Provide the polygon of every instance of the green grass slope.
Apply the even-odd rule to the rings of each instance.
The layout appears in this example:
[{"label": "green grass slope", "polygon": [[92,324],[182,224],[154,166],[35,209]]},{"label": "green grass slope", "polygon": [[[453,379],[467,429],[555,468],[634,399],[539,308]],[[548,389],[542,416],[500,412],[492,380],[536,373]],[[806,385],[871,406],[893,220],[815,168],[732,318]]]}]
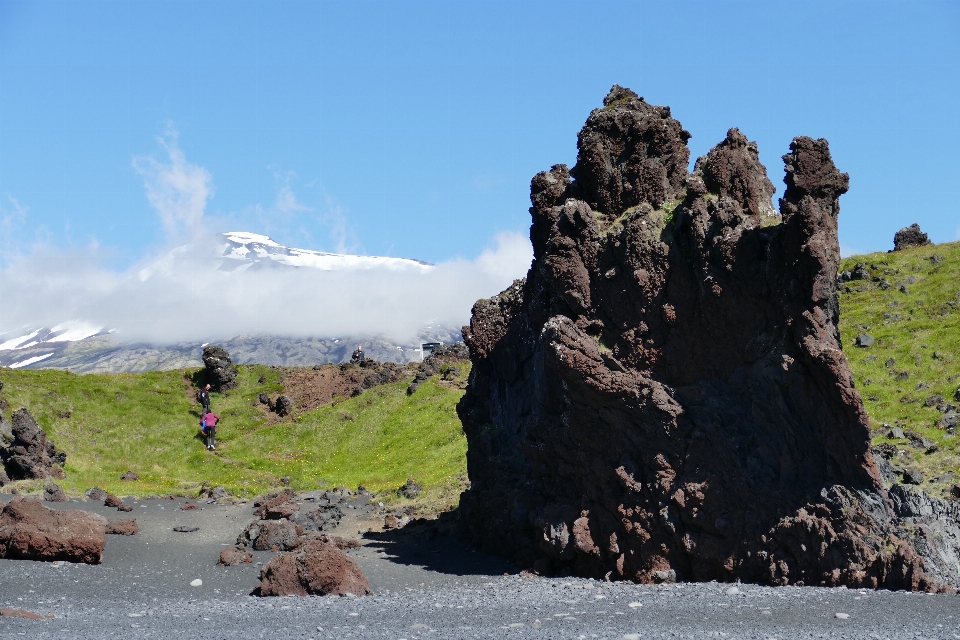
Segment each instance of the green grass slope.
[{"label": "green grass slope", "polygon": [[[453,501],[465,467],[466,441],[454,408],[464,392],[427,381],[410,397],[405,382],[373,388],[362,395],[275,422],[256,401],[257,393],[281,391],[279,370],[264,366],[240,366],[239,387],[223,394],[212,394],[212,408],[222,417],[216,454],[207,452],[198,432],[199,413],[188,377],[192,370],[104,375],[79,375],[57,370],[2,370],[3,396],[9,406],[5,413],[25,406],[60,449],[67,452],[65,489],[76,494],[95,485],[118,494],[193,494],[203,482],[225,486],[233,495],[252,496],[275,489],[286,475],[295,489],[317,489],[318,480],[328,486],[362,484],[374,491],[397,488],[410,476],[425,486],[435,499]],[[128,468],[141,476],[135,483],[118,480]],[[20,489],[36,489],[41,484],[25,482]]]},{"label": "green grass slope", "polygon": [[[960,384],[960,241],[893,252],[853,256],[842,261],[840,271],[852,270],[858,262],[864,264],[872,277],[868,280],[853,280],[840,287],[840,329],[843,346],[871,421],[875,444],[891,442],[904,452],[896,464],[921,470],[928,480],[923,489],[943,495],[960,474],[960,438],[941,429],[938,404],[960,405],[955,395]],[[884,424],[910,431],[936,444],[939,449],[930,453],[904,439],[889,438]],[[856,337],[861,334],[871,335],[876,341],[869,347],[856,347]]]}]

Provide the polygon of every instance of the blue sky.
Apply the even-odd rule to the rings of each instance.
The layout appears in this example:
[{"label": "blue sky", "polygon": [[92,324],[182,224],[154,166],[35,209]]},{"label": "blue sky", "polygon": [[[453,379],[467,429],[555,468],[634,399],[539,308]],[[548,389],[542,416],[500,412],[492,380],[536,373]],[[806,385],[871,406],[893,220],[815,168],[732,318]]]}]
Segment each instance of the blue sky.
[{"label": "blue sky", "polygon": [[499,232],[527,233],[530,178],[553,164],[576,162],[576,133],[613,83],[630,87],[654,104],[666,104],[690,132],[692,159],[708,151],[734,125],[758,143],[773,182],[782,187],[782,156],[795,134],[828,138],[838,168],[851,174],[851,191],[841,199],[841,244],[845,253],[889,249],[894,231],[915,221],[938,243],[960,238],[960,205],[953,195],[960,166],[960,3],[952,1],[671,2],[451,2],[33,1],[0,0],[0,257],[95,246],[101,263],[122,271],[170,243],[176,233],[146,193],[152,167],[171,165],[173,153],[202,175],[209,191],[198,212],[210,229],[262,232],[289,246],[441,261],[477,257]]}]

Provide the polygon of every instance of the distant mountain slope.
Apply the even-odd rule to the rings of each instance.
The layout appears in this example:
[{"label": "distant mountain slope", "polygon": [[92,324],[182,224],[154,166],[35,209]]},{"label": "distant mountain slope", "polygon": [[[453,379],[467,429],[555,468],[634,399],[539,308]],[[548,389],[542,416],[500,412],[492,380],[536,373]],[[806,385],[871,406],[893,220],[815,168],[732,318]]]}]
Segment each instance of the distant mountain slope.
[{"label": "distant mountain slope", "polygon": [[871,421],[875,445],[886,444],[886,452],[895,452],[890,461],[897,467],[921,470],[925,478],[924,489],[933,494],[947,493],[960,478],[960,437],[955,426],[960,382],[960,241],[906,249],[894,252],[853,256],[841,262],[840,298],[842,343]]}]

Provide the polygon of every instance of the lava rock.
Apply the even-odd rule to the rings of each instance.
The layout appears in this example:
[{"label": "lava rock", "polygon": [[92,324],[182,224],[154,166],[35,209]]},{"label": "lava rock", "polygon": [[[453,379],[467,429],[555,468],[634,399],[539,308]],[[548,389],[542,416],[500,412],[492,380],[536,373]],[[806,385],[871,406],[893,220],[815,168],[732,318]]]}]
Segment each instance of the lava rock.
[{"label": "lava rock", "polygon": [[263,567],[260,574],[260,583],[257,594],[263,596],[343,595],[350,594],[357,596],[368,595],[372,593],[369,583],[358,565],[342,551],[333,544],[319,540],[312,540],[296,550],[278,554]]},{"label": "lava rock", "polygon": [[131,536],[139,534],[139,528],[135,519],[130,519],[122,519],[110,522],[108,524],[106,528],[106,534],[111,535],[118,535]]},{"label": "lava rock", "polygon": [[914,223],[908,227],[903,228],[896,232],[894,238],[894,247],[893,251],[898,251],[909,247],[918,246],[923,246],[932,244],[927,234],[923,232],[917,223]]},{"label": "lava rock", "polygon": [[958,425],[958,413],[954,410],[949,410],[940,418],[940,426],[945,429],[950,430],[955,429]]},{"label": "lava rock", "polygon": [[856,346],[865,348],[873,346],[875,339],[871,335],[867,334],[861,334],[856,337]]},{"label": "lava rock", "polygon": [[112,494],[107,493],[104,499],[104,506],[115,508],[119,507],[123,504],[121,499],[116,496]]},{"label": "lava rock", "polygon": [[227,498],[228,494],[225,488],[221,486],[214,487],[205,482],[198,493],[198,498],[205,498],[217,501],[223,500]]},{"label": "lava rock", "polygon": [[923,483],[925,479],[921,472],[915,469],[906,469],[903,473],[903,479],[905,483],[910,484],[918,485]]},{"label": "lava rock", "polygon": [[181,525],[173,528],[173,532],[188,533],[194,533],[199,531],[199,527],[193,526],[189,526]]},{"label": "lava rock", "polygon": [[269,405],[270,401],[269,395],[265,392],[258,392],[258,401],[260,404]]},{"label": "lava rock", "polygon": [[60,560],[79,563],[98,564],[102,562],[102,555],[105,544],[106,519],[96,514],[79,510],[58,511],[44,507],[39,500],[17,496],[0,510],[0,558],[12,558],[46,561]]},{"label": "lava rock", "polygon": [[251,524],[256,529],[251,531],[251,535],[247,536],[250,540],[254,549],[260,551],[286,551],[296,548],[299,541],[299,537],[304,533],[303,528],[285,519],[279,520],[262,520]]},{"label": "lava rock", "polygon": [[221,392],[237,387],[236,379],[238,371],[234,366],[228,352],[221,347],[214,345],[209,345],[203,348],[202,358],[205,366],[204,377],[205,381],[209,383],[214,391]]},{"label": "lava rock", "polygon": [[290,488],[283,491],[269,495],[255,502],[255,507],[254,514],[264,520],[288,518],[296,512],[300,510],[300,505],[294,501],[294,492]]},{"label": "lava rock", "polygon": [[253,553],[240,546],[232,546],[224,549],[220,555],[217,564],[219,566],[233,566],[241,564],[248,564],[252,563],[253,557]]},{"label": "lava rock", "polygon": [[293,411],[294,405],[293,401],[288,395],[280,395],[275,402],[275,412],[282,417],[289,415]]},{"label": "lava rock", "polygon": [[469,359],[469,350],[464,342],[451,343],[437,346],[430,355],[421,362],[413,380],[408,387],[407,394],[411,395],[416,392],[418,387],[429,378],[442,372],[445,366],[450,365],[455,362]]},{"label": "lava rock", "polygon": [[412,479],[408,479],[405,484],[398,488],[397,493],[403,497],[410,499],[414,499],[420,495],[423,491],[423,487]]},{"label": "lava rock", "polygon": [[68,502],[68,498],[61,486],[55,483],[49,483],[44,487],[43,494],[43,500],[47,502],[54,502],[59,503]]},{"label": "lava rock", "polygon": [[136,481],[140,479],[140,475],[135,472],[129,470],[120,476],[120,479],[124,481]]},{"label": "lava rock", "polygon": [[301,527],[306,531],[315,531],[319,532],[336,528],[344,514],[341,508],[337,504],[329,505],[320,504],[317,509],[305,512],[301,511],[292,514],[289,518],[290,521],[295,523]]},{"label": "lava rock", "polygon": [[56,449],[54,443],[48,439],[44,430],[39,427],[25,407],[14,412],[11,418],[12,424],[10,428],[12,440],[4,439],[8,446],[0,448],[0,459],[10,480],[53,478],[61,478],[66,477],[62,467],[66,460],[66,454]]},{"label": "lava rock", "polygon": [[105,500],[109,494],[101,488],[97,487],[92,487],[85,492],[86,497],[91,500],[100,502]]},{"label": "lava rock", "polygon": [[797,136],[784,157],[786,187],[777,215],[770,200],[773,190],[755,145],[735,128],[688,173],[687,133],[665,107],[650,106],[632,92],[615,86],[579,132],[577,166],[556,165],[531,181],[533,263],[527,275],[494,298],[477,302],[463,334],[473,364],[470,383],[457,408],[467,439],[470,488],[461,495],[458,526],[461,536],[526,568],[545,558],[556,573],[654,583],[670,570],[678,580],[898,588],[936,590],[960,587],[957,568],[941,571],[941,550],[904,543],[888,550],[888,540],[899,530],[871,450],[868,418],[840,343],[837,295],[839,197],[848,190],[849,177],[834,166],[827,141]]}]

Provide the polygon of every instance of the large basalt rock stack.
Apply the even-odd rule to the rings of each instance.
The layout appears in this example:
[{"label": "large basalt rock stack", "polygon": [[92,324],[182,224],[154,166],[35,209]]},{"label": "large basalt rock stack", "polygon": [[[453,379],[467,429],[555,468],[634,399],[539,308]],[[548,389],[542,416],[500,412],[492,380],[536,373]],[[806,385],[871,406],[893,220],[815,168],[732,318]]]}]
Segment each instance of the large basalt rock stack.
[{"label": "large basalt rock stack", "polygon": [[238,383],[236,379],[238,372],[229,354],[224,348],[214,345],[209,345],[203,348],[202,358],[205,366],[205,382],[209,383],[214,391],[220,392],[235,388]]},{"label": "large basalt rock stack", "polygon": [[926,535],[922,523],[899,520],[881,483],[870,451],[867,417],[840,344],[835,283],[840,255],[837,237],[838,198],[848,190],[848,176],[835,169],[826,141],[795,137],[785,157],[787,188],[777,214],[770,201],[774,190],[753,144],[735,128],[688,173],[687,133],[665,107],[651,106],[631,91],[616,86],[580,131],[578,163],[571,171],[561,164],[534,177],[531,187],[534,262],[527,276],[493,299],[478,301],[464,336],[474,364],[467,392],[458,408],[467,435],[470,488],[461,497],[460,532],[483,547],[543,572],[654,582],[676,580],[739,580],[777,584],[840,585],[942,590],[960,584],[956,549],[921,555],[910,541]]}]

